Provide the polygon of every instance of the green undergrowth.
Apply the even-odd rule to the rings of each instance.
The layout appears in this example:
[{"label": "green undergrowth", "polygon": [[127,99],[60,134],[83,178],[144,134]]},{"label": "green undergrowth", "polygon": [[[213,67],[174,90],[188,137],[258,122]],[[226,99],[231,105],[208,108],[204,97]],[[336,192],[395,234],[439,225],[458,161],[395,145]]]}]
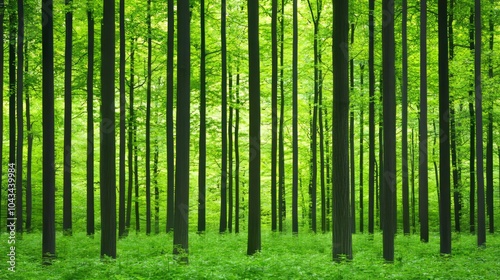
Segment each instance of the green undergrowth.
[{"label": "green undergrowth", "polygon": [[246,255],[246,234],[229,234],[207,233],[202,235],[190,234],[189,265],[183,265],[176,262],[172,254],[172,235],[163,234],[147,236],[143,234],[133,234],[118,241],[117,259],[100,259],[100,238],[98,234],[93,238],[88,237],[83,233],[77,233],[70,237],[61,234],[57,236],[57,257],[52,265],[46,266],[41,265],[41,243],[42,237],[40,233],[25,234],[16,240],[16,272],[8,271],[7,255],[10,247],[7,234],[0,235],[1,239],[2,256],[0,279],[211,279],[388,279],[498,279],[500,272],[500,239],[495,235],[488,235],[486,248],[477,248],[475,236],[464,234],[453,234],[452,255],[443,257],[439,253],[439,235],[431,235],[430,243],[420,243],[418,235],[405,236],[397,235],[395,242],[395,260],[392,264],[385,263],[382,257],[382,235],[353,234],[353,260],[348,262],[333,263],[331,253],[331,234],[310,234],[302,233],[296,236],[290,234],[264,233],[262,237],[262,252],[250,257]]}]

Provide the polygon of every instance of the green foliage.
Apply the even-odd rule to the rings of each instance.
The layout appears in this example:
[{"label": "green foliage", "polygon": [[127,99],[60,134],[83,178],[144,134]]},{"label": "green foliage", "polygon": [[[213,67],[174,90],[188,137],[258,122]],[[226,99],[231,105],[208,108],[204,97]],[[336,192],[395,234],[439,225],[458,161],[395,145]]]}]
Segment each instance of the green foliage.
[{"label": "green foliage", "polygon": [[[100,239],[99,233],[92,238],[82,233],[77,233],[70,237],[57,234],[57,257],[51,266],[43,266],[36,252],[40,252],[40,232],[31,234],[25,234],[22,239],[16,242],[16,272],[12,273],[2,268],[0,272],[0,279],[174,279],[385,279],[496,279],[500,271],[498,260],[500,241],[497,236],[488,236],[487,248],[477,249],[475,236],[457,234],[453,236],[453,254],[445,257],[439,255],[439,240],[437,234],[431,235],[430,242],[426,244],[419,241],[417,235],[409,236],[398,235],[395,240],[396,248],[394,264],[385,264],[382,258],[382,234],[368,235],[353,235],[353,261],[333,263],[331,253],[331,234],[322,235],[302,234],[296,236],[288,234],[268,233],[263,234],[263,251],[252,256],[246,256],[246,235],[238,235],[211,233],[191,236],[190,264],[186,266],[175,261],[172,252],[172,236],[163,234],[151,236],[132,234],[118,241],[118,256],[115,260],[99,257]],[[2,251],[7,250],[6,242],[2,242]],[[2,234],[2,240],[6,239],[8,235]]]}]

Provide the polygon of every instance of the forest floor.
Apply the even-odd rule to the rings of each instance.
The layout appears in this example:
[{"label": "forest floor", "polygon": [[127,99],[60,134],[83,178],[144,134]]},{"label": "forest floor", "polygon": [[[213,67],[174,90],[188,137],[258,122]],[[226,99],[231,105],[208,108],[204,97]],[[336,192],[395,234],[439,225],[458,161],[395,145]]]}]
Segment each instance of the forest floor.
[{"label": "forest floor", "polygon": [[331,234],[312,234],[300,233],[297,237],[291,234],[263,233],[262,240],[262,252],[250,257],[246,255],[246,233],[238,234],[229,234],[207,233],[203,235],[191,234],[190,241],[189,265],[177,264],[172,255],[172,234],[163,234],[147,236],[143,233],[130,235],[118,241],[117,259],[100,259],[100,235],[91,238],[82,233],[77,233],[72,236],[57,235],[57,258],[51,266],[41,265],[41,232],[36,232],[17,237],[15,245],[15,272],[9,271],[8,254],[12,244],[8,244],[8,235],[4,233],[0,235],[2,245],[0,279],[212,279],[388,279],[498,279],[500,272],[500,239],[497,234],[487,236],[487,247],[479,249],[476,245],[476,236],[465,234],[453,234],[452,255],[443,257],[439,253],[439,234],[431,234],[429,243],[420,243],[418,235],[405,236],[398,234],[395,240],[395,261],[391,264],[385,263],[382,257],[382,234],[353,234],[353,261],[334,264],[331,254]]}]

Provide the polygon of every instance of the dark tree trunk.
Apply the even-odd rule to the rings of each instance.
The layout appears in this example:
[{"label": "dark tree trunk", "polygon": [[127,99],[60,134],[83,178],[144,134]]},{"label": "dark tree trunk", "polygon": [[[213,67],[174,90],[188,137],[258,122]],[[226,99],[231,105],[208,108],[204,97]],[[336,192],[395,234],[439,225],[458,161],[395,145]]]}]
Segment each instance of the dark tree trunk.
[{"label": "dark tree trunk", "polygon": [[188,230],[189,220],[188,216],[189,212],[189,164],[190,130],[190,8],[189,1],[177,0],[178,27],[177,44],[177,109],[176,127],[177,135],[176,156],[175,191],[174,235],[173,237],[174,255],[178,255],[181,263],[188,263]]},{"label": "dark tree trunk", "polygon": [[174,162],[174,125],[173,118],[174,96],[174,12],[174,0],[168,0],[167,15],[168,26],[167,35],[167,85],[166,118],[166,137],[167,141],[166,145],[167,167],[167,196],[166,219],[166,231],[167,233],[172,231],[174,227],[174,173],[175,169]]},{"label": "dark tree trunk", "polygon": [[54,136],[54,67],[53,22],[53,0],[43,0],[42,3],[43,8],[41,12],[44,23],[42,26],[42,65],[43,69],[42,80],[42,88],[43,100],[42,104],[43,116],[43,221],[42,244],[42,256],[44,264],[51,264],[56,253],[55,224],[55,167]]},{"label": "dark tree trunk", "polygon": [[[493,114],[493,101],[491,100],[489,104],[488,123],[488,130],[487,165],[487,186],[486,193],[487,213],[489,220],[489,232],[494,233],[494,197],[493,166],[493,121],[494,123]],[[490,53],[488,59],[488,78],[491,79],[493,78],[493,69],[492,58],[494,42],[494,28],[493,13],[490,9],[489,18],[489,49]],[[490,5],[493,6],[493,1],[490,0]]]},{"label": "dark tree trunk", "polygon": [[120,134],[119,138],[120,143],[119,152],[119,227],[118,234],[121,238],[126,235],[126,231],[125,208],[126,208],[125,201],[125,187],[126,183],[125,179],[126,175],[125,170],[126,133],[126,117],[125,113],[126,109],[125,84],[125,74],[126,76],[125,67],[125,41],[125,0],[120,0],[119,3],[120,8],[119,21],[119,74],[120,107]]},{"label": "dark tree trunk", "polygon": [[394,246],[395,222],[394,218],[396,210],[395,200],[396,190],[396,111],[395,84],[395,50],[394,27],[394,8],[392,0],[382,0],[383,10],[388,13],[389,19],[385,18],[386,22],[382,30],[382,54],[383,62],[382,66],[383,72],[383,120],[384,128],[383,141],[384,153],[383,160],[384,164],[383,171],[383,178],[381,186],[381,193],[382,201],[381,206],[383,221],[382,220],[383,238],[383,253],[384,259],[388,262],[394,262]]},{"label": "dark tree trunk", "polygon": [[332,139],[333,149],[333,163],[334,169],[332,174],[333,184],[333,213],[332,217],[334,222],[333,227],[333,260],[337,262],[341,261],[344,257],[348,259],[352,259],[352,240],[349,195],[349,175],[348,156],[347,152],[348,148],[348,122],[349,100],[348,69],[348,50],[342,47],[343,42],[347,42],[349,29],[348,20],[348,11],[349,1],[337,0],[333,2],[334,8],[334,12],[333,31],[335,35],[333,38],[333,62],[334,76],[333,107],[333,135]]},{"label": "dark tree trunk", "polygon": [[22,0],[18,0],[18,35],[17,42],[18,40],[17,49],[17,95],[16,99],[17,105],[17,131],[16,174],[16,228],[16,232],[22,233],[24,224],[23,217],[23,145],[24,141],[23,108],[23,100],[24,102],[23,93],[24,81],[23,77],[24,51],[24,5]]},{"label": "dark tree trunk", "polygon": [[151,169],[150,165],[151,161],[151,142],[150,138],[151,130],[151,97],[152,75],[152,54],[151,11],[151,0],[147,0],[147,17],[146,21],[147,27],[147,77],[146,100],[146,133],[145,138],[146,142],[145,165],[146,182],[145,186],[146,198],[146,233],[148,236],[151,232]]},{"label": "dark tree trunk", "polygon": [[[159,215],[160,208],[159,207],[160,203],[159,198],[159,192],[160,194],[158,183],[158,176],[159,172],[158,167],[159,153],[158,142],[157,138],[155,138],[154,145],[153,167],[153,176],[154,198],[154,207],[155,205],[154,214],[154,232],[155,234],[159,234],[160,230]],[[158,117],[157,120],[158,122]]]},{"label": "dark tree trunk", "polygon": [[297,235],[298,232],[298,180],[299,182],[298,173],[298,80],[297,82],[298,76],[298,18],[297,11],[298,7],[297,0],[293,0],[293,17],[292,21],[293,27],[292,59],[292,130],[292,142],[293,154],[292,173],[293,171],[292,180],[292,232]]},{"label": "dark tree trunk", "polygon": [[450,186],[450,130],[449,117],[450,113],[449,90],[448,50],[447,17],[447,0],[439,0],[438,5],[439,60],[439,128],[440,132],[439,155],[439,175],[440,179],[439,190],[440,195],[439,197],[440,239],[440,250],[441,254],[451,254],[451,239]]},{"label": "dark tree trunk", "polygon": [[[351,106],[350,119],[350,127],[349,131],[350,135],[350,145],[349,143],[350,153],[349,159],[350,165],[350,173],[351,177],[350,182],[350,193],[351,215],[351,223],[352,233],[356,232],[355,202],[355,162],[354,157],[355,159],[354,144],[354,114],[353,109]],[[349,65],[350,75],[349,74],[350,82],[350,93],[354,93],[354,58],[351,57]],[[355,25],[351,23],[351,39],[350,43],[352,48],[354,41],[354,35]]]},{"label": "dark tree trunk", "polygon": [[101,257],[108,256],[116,259],[116,189],[115,142],[115,88],[115,9],[114,0],[104,1],[103,12],[103,18],[101,30],[101,99],[100,152],[100,184],[101,218]]},{"label": "dark tree trunk", "polygon": [[411,139],[411,175],[410,179],[411,185],[411,221],[412,233],[414,234],[416,231],[416,210],[415,203],[416,205],[415,199],[416,201],[415,190],[415,154],[414,135],[414,131],[412,128]]},{"label": "dark tree trunk", "polygon": [[284,117],[285,107],[284,84],[284,72],[283,68],[284,64],[284,0],[281,0],[281,4],[280,27],[280,60],[279,64],[280,74],[280,107],[279,130],[279,137],[278,141],[279,151],[279,186],[278,195],[279,203],[278,207],[279,217],[279,223],[278,225],[280,233],[283,231],[283,222],[286,217],[286,210],[285,187],[285,163],[284,140]]},{"label": "dark tree trunk", "polygon": [[427,116],[427,33],[427,0],[421,0],[420,5],[421,14],[420,15],[420,100],[419,131],[419,209],[420,231],[420,240],[424,242],[429,242],[428,209],[428,139]]},{"label": "dark tree trunk", "polygon": [[129,98],[130,130],[132,134],[128,134],[131,138],[130,142],[132,146],[133,150],[133,161],[130,155],[130,165],[133,165],[133,171],[130,176],[133,174],[134,192],[135,201],[134,205],[135,219],[135,228],[137,233],[140,229],[139,204],[139,192],[138,169],[138,158],[137,135],[137,124],[135,116],[134,105],[135,74],[135,50],[136,38],[131,38],[131,44],[130,67],[130,89]]},{"label": "dark tree trunk", "polygon": [[402,86],[402,138],[402,197],[403,219],[403,231],[405,235],[410,234],[410,222],[409,199],[409,188],[408,155],[408,58],[407,35],[407,20],[408,16],[407,5],[407,0],[403,0],[402,7]]},{"label": "dark tree trunk", "polygon": [[87,4],[88,42],[87,49],[88,56],[87,77],[87,160],[86,164],[87,172],[87,217],[87,235],[93,236],[95,232],[94,211],[94,118],[93,114],[94,110],[93,102],[94,96],[93,88],[94,84],[94,22],[93,7],[90,1]]},{"label": "dark tree trunk", "polygon": [[[476,155],[475,150],[475,123],[474,100],[474,93],[473,89],[475,84],[471,83],[469,94],[469,131],[470,135],[469,158],[469,172],[470,176],[469,195],[469,228],[471,233],[475,233],[475,198],[476,190],[475,192],[476,183],[475,160]],[[474,43],[474,8],[471,8],[469,19],[469,49],[473,57],[475,48]]]},{"label": "dark tree trunk", "polygon": [[237,69],[236,82],[236,98],[235,121],[235,132],[234,130],[235,138],[234,142],[235,156],[235,214],[235,233],[239,233],[239,225],[240,195],[239,186],[240,182],[239,175],[240,167],[239,144],[239,103],[240,105],[239,96],[239,84],[240,82],[239,69]]},{"label": "dark tree trunk", "polygon": [[271,143],[271,151],[271,230],[276,232],[277,228],[277,156],[277,148],[278,136],[277,132],[278,128],[277,106],[278,84],[278,44],[277,29],[278,7],[278,0],[272,0],[271,34],[272,70],[271,99],[272,128],[271,131],[272,138]]},{"label": "dark tree trunk", "polygon": [[[231,104],[229,108],[228,131],[228,145],[229,149],[228,160],[229,164],[228,173],[228,221],[227,228],[229,232],[232,232],[233,216],[233,107]],[[233,94],[233,88],[232,73],[228,73],[229,79],[229,92],[230,102],[232,105],[233,99],[232,92]]]},{"label": "dark tree trunk", "polygon": [[66,7],[65,24],[66,31],[65,44],[65,75],[64,80],[65,99],[64,122],[64,188],[63,211],[63,231],[65,235],[72,235],[72,186],[71,165],[72,155],[71,151],[72,119],[72,36],[72,30],[73,26],[71,1],[66,0],[65,3]]},{"label": "dark tree trunk", "polygon": [[476,113],[476,154],[477,156],[476,161],[477,189],[478,213],[477,220],[478,224],[477,239],[478,246],[484,246],[486,242],[485,205],[484,179],[483,160],[483,138],[482,103],[482,95],[481,72],[482,41],[481,25],[482,27],[481,10],[481,0],[475,0],[475,17],[474,21],[475,25],[475,54],[474,58],[475,64],[474,63],[475,75],[475,97],[476,105],[475,103]]},{"label": "dark tree trunk", "polygon": [[205,17],[205,0],[200,0],[200,38],[201,36],[200,55],[200,104],[199,108],[200,112],[200,123],[199,146],[198,180],[198,232],[200,233],[205,232],[206,228],[206,150],[206,60]]},{"label": "dark tree trunk", "polygon": [[368,146],[369,154],[369,187],[368,223],[368,231],[370,234],[374,234],[375,200],[374,196],[375,180],[375,88],[374,53],[374,0],[369,0],[369,58],[368,62],[369,84],[369,148]]},{"label": "dark tree trunk", "polygon": [[249,153],[249,195],[248,232],[247,255],[253,255],[261,250],[261,214],[260,209],[261,205],[260,196],[260,166],[261,162],[260,139],[260,74],[259,51],[259,1],[248,1],[248,34],[249,66],[249,110],[250,114],[249,135],[250,152]]},{"label": "dark tree trunk", "polygon": [[228,139],[227,130],[227,65],[226,28],[226,0],[222,0],[221,5],[221,66],[222,70],[221,83],[221,132],[222,130],[221,139],[221,179],[221,200],[220,219],[219,232],[222,233],[226,232],[227,228],[227,171],[228,173],[227,164],[227,137]]}]

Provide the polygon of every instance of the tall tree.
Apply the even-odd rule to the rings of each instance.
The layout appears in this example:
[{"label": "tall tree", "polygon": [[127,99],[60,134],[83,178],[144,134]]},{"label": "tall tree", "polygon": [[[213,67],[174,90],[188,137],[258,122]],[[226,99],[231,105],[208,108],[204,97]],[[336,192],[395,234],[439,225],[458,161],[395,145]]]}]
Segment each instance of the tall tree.
[{"label": "tall tree", "polygon": [[261,214],[260,209],[261,205],[260,200],[260,166],[261,162],[260,139],[260,123],[261,119],[260,112],[260,73],[259,50],[259,0],[248,1],[248,26],[249,82],[249,110],[250,114],[249,135],[249,142],[250,146],[249,157],[249,193],[248,232],[247,255],[253,255],[261,250]]},{"label": "tall tree", "polygon": [[177,43],[177,109],[176,121],[177,141],[176,150],[175,197],[174,228],[173,243],[174,247],[173,254],[180,255],[179,262],[188,264],[188,241],[189,187],[189,158],[190,136],[190,34],[190,0],[177,0],[177,22],[178,26]]},{"label": "tall tree", "polygon": [[92,2],[89,0],[87,3],[87,28],[88,38],[87,51],[88,55],[87,77],[87,151],[86,172],[87,176],[87,214],[86,212],[87,223],[86,227],[87,235],[91,236],[95,233],[94,212],[94,117],[93,113],[94,109],[93,104],[94,92],[93,94],[94,78],[94,19]]},{"label": "tall tree", "polygon": [[[364,188],[363,190],[364,182],[363,178],[364,172],[364,114],[364,105],[362,100],[360,111],[360,126],[359,153],[360,151],[359,160],[359,216],[360,224],[359,231],[362,232],[364,231]],[[361,97],[362,97],[364,89],[363,90],[364,80],[364,65],[363,62],[360,66],[360,70],[361,76],[360,74]]]},{"label": "tall tree", "polygon": [[239,124],[240,120],[239,109],[240,104],[239,95],[239,89],[240,77],[239,70],[237,67],[236,84],[236,98],[235,121],[235,132],[234,130],[235,138],[234,142],[235,156],[235,175],[234,173],[235,179],[235,233],[239,233],[239,227],[240,195],[239,187],[240,181],[239,173],[240,171],[240,166],[239,143]]},{"label": "tall tree", "polygon": [[348,33],[349,29],[348,20],[348,11],[349,1],[335,0],[333,4],[334,13],[333,18],[333,56],[334,81],[333,98],[333,135],[332,139],[333,149],[333,166],[335,167],[332,174],[333,188],[333,252],[333,261],[340,261],[344,256],[348,259],[352,259],[352,240],[349,195],[349,175],[348,156],[347,152],[348,148],[348,122],[349,100],[348,67],[348,49],[344,47],[348,39]]},{"label": "tall tree", "polygon": [[[125,187],[126,183],[125,176],[126,176],[125,169],[126,136],[126,101],[125,90],[126,92],[125,77],[126,73],[125,66],[126,61],[125,46],[126,42],[125,33],[125,0],[119,0],[119,81],[120,103],[120,118],[119,125],[120,129],[119,140],[120,141],[119,148],[119,220],[118,235],[121,237],[126,235],[125,198]],[[131,198],[131,186],[128,191]],[[129,154],[131,150],[129,149]],[[129,206],[131,202],[129,201]]]},{"label": "tall tree", "polygon": [[[351,215],[351,223],[352,233],[355,233],[356,229],[355,204],[355,166],[354,137],[354,130],[355,132],[354,123],[354,111],[351,105],[350,118],[350,126],[349,130],[350,138],[349,148],[350,152],[349,158],[350,166],[350,199],[351,209],[350,207]],[[350,73],[349,77],[350,83],[350,92],[353,93],[354,91],[354,59],[351,55],[349,62],[349,69]],[[351,23],[351,38],[350,42],[351,48],[354,44],[354,35],[355,25]]]},{"label": "tall tree", "polygon": [[174,135],[173,131],[174,127],[173,119],[174,89],[174,12],[174,0],[168,0],[167,5],[167,19],[168,23],[167,36],[167,79],[166,126],[166,137],[167,141],[166,145],[167,167],[167,196],[166,219],[166,231],[167,233],[173,230],[174,226],[174,146]]},{"label": "tall tree", "polygon": [[279,44],[280,50],[279,67],[280,71],[279,75],[280,85],[280,106],[279,129],[278,149],[279,151],[279,182],[278,199],[279,203],[278,207],[279,217],[278,229],[281,233],[283,230],[283,222],[286,217],[286,210],[285,187],[285,163],[284,140],[284,117],[285,107],[284,84],[284,66],[283,68],[284,62],[284,0],[281,0],[280,11],[280,37]]},{"label": "tall tree", "polygon": [[385,260],[389,262],[394,261],[394,247],[395,221],[394,216],[396,211],[395,206],[396,184],[396,109],[395,86],[395,50],[394,27],[394,10],[393,1],[389,0],[383,0],[382,6],[385,23],[382,29],[382,60],[383,82],[382,86],[383,90],[383,123],[384,127],[383,142],[383,148],[384,152],[383,161],[383,183],[381,186],[381,200],[383,239],[383,255]]},{"label": "tall tree", "polygon": [[407,34],[408,7],[407,0],[403,0],[402,5],[402,86],[402,138],[402,186],[403,230],[404,234],[410,234],[409,196],[408,154],[408,57]]},{"label": "tall tree", "polygon": [[484,246],[486,242],[485,213],[485,203],[484,180],[483,157],[483,130],[482,111],[483,113],[482,104],[482,85],[481,68],[482,46],[482,34],[481,29],[482,25],[481,12],[481,0],[475,0],[475,17],[474,21],[475,25],[475,50],[474,54],[475,86],[476,130],[476,148],[477,190],[478,212],[477,221],[478,225],[477,232],[477,240],[478,246]]},{"label": "tall tree", "polygon": [[16,174],[16,219],[16,231],[21,233],[23,230],[23,179],[23,150],[24,136],[23,113],[23,104],[24,100],[23,96],[24,84],[23,72],[24,68],[24,5],[22,0],[18,0],[18,5],[17,9],[18,14],[17,55],[17,110],[17,131]]},{"label": "tall tree", "polygon": [[[233,107],[234,106],[230,105],[229,109],[228,130],[228,150],[229,148],[228,161],[229,165],[228,172],[228,211],[227,228],[229,232],[232,232],[233,214]],[[232,74],[230,71],[228,74],[229,78],[228,83],[229,81],[229,96],[230,102],[232,105],[233,99],[233,85]]]},{"label": "tall tree", "polygon": [[151,0],[147,0],[147,16],[146,20],[147,28],[147,72],[146,95],[146,132],[145,136],[146,144],[145,165],[146,181],[145,189],[146,193],[146,234],[149,235],[151,231],[151,165],[150,167],[151,159],[151,114],[151,104],[152,70],[152,49],[151,16]]},{"label": "tall tree", "polygon": [[55,257],[56,250],[55,227],[55,163],[54,140],[54,55],[53,32],[53,0],[43,0],[41,13],[42,17],[42,65],[43,69],[42,78],[42,89],[43,99],[42,103],[43,117],[43,221],[42,244],[42,256],[44,264],[51,264],[51,260]]},{"label": "tall tree", "polygon": [[206,155],[206,42],[205,13],[205,0],[200,0],[200,35],[201,39],[200,52],[200,104],[199,108],[200,112],[200,121],[199,144],[198,182],[198,232],[204,232],[206,229]]},{"label": "tall tree", "polygon": [[101,257],[106,256],[116,258],[116,195],[115,138],[115,81],[115,9],[114,0],[104,1],[103,10],[103,17],[101,31],[101,108],[100,140],[100,190],[101,212]]},{"label": "tall tree", "polygon": [[374,4],[375,0],[369,0],[369,57],[368,62],[369,84],[369,148],[368,146],[369,154],[369,194],[368,217],[368,233],[374,234],[375,200],[374,202],[375,185],[375,82],[374,59],[374,35],[375,37],[374,28]]},{"label": "tall tree", "polygon": [[221,83],[221,143],[221,152],[221,200],[220,219],[219,232],[222,233],[227,230],[227,158],[227,137],[228,139],[227,130],[227,62],[226,29],[226,0],[222,0],[221,3],[221,66],[222,70]]},{"label": "tall tree", "polygon": [[64,85],[65,93],[64,128],[64,188],[63,211],[63,228],[64,234],[72,235],[72,186],[71,177],[72,153],[71,149],[72,133],[72,43],[73,45],[72,34],[73,24],[72,1],[66,0],[65,3],[66,7],[65,24],[66,29],[65,34],[65,87]]},{"label": "tall tree", "polygon": [[[9,33],[8,37],[9,45],[9,105],[9,166],[15,166],[16,158],[16,91],[15,93],[16,85],[16,15],[15,13],[16,9],[15,5],[16,1],[9,1],[8,7],[9,13]],[[12,211],[7,211],[7,224],[9,224],[9,219],[16,217],[16,213]],[[16,172],[18,169],[16,166]],[[16,224],[16,228],[18,227]]]},{"label": "tall tree", "polygon": [[440,230],[440,250],[441,254],[451,254],[451,219],[450,206],[451,202],[450,195],[450,132],[449,115],[450,111],[449,92],[448,46],[447,17],[447,0],[439,0],[438,5],[438,23],[439,57],[438,61],[439,67],[439,128],[440,132],[439,155],[439,176],[440,180],[439,185],[439,208]]},{"label": "tall tree", "polygon": [[292,58],[292,147],[293,151],[292,174],[292,224],[292,232],[296,234],[298,233],[298,183],[299,179],[298,176],[298,14],[298,7],[297,0],[293,0],[293,16],[292,23],[293,27]]},{"label": "tall tree", "polygon": [[420,239],[424,242],[428,242],[429,238],[428,213],[428,145],[427,110],[427,29],[427,0],[422,0],[420,3],[420,96],[419,133],[419,209],[420,231]]},{"label": "tall tree", "polygon": [[271,96],[272,124],[271,133],[272,137],[271,142],[272,147],[271,148],[271,227],[272,231],[277,231],[277,220],[278,216],[277,209],[277,159],[278,150],[277,148],[278,142],[278,115],[277,111],[278,101],[278,33],[277,29],[278,13],[278,0],[272,0],[271,34],[271,51],[272,69]]},{"label": "tall tree", "polygon": [[[494,205],[493,191],[494,187],[493,176],[493,124],[494,120],[493,115],[493,102],[492,100],[489,101],[488,120],[488,132],[487,163],[487,186],[486,193],[487,213],[489,220],[489,232],[494,234],[494,210],[493,203]],[[488,77],[490,80],[494,77],[493,70],[493,62],[492,62],[494,42],[494,23],[493,12],[494,11],[490,10],[489,17],[489,45],[488,68]],[[490,0],[490,4],[492,7],[494,3]]]}]

